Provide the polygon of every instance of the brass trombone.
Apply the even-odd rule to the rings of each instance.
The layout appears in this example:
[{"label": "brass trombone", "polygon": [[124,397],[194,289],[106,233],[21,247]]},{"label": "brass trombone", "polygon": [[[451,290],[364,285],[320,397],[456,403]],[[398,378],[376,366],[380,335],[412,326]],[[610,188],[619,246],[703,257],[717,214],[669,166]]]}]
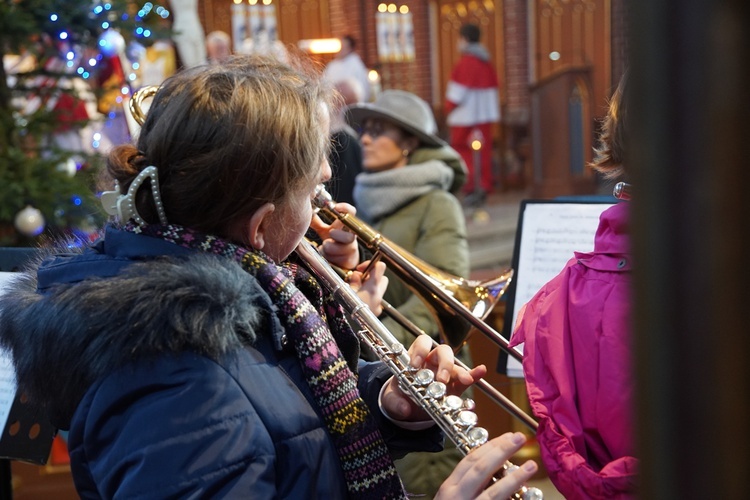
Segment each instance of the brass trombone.
[{"label": "brass trombone", "polygon": [[[388,240],[356,217],[336,211],[334,202],[324,186],[319,185],[312,203],[319,213],[330,219],[338,219],[357,236],[366,247],[374,253],[373,261],[384,257],[388,266],[407,286],[414,294],[418,295],[431,311],[437,320],[440,335],[443,341],[457,351],[466,341],[471,332],[472,324],[463,317],[462,310],[476,318],[485,319],[509,285],[514,272],[507,268],[499,277],[482,282],[455,276],[439,270]],[[396,309],[385,303],[383,307],[386,314],[394,318],[402,326],[413,333],[421,331],[402,316],[398,316]],[[460,306],[462,311],[455,310]]]},{"label": "brass trombone", "polygon": [[[479,379],[473,385],[479,389],[487,396],[513,416],[519,420],[531,430],[536,432],[539,424],[506,396],[484,379]],[[408,330],[415,337],[426,333],[407,318],[395,308],[383,300],[381,304],[384,312],[397,321],[402,326]],[[460,359],[456,358],[454,362],[468,371],[471,368],[464,364]],[[433,341],[436,346],[437,342]]]},{"label": "brass trombone", "polygon": [[446,342],[455,349],[463,345],[471,331],[472,327],[486,335],[507,353],[522,362],[522,354],[509,346],[509,342],[498,332],[483,321],[510,283],[513,273],[512,269],[508,269],[495,279],[484,282],[475,281],[453,276],[438,270],[402,249],[363,222],[352,215],[338,212],[335,208],[335,203],[324,187],[320,186],[312,202],[319,212],[333,219],[338,219],[359,238],[360,242],[378,257],[384,258],[390,269],[435,312]]}]

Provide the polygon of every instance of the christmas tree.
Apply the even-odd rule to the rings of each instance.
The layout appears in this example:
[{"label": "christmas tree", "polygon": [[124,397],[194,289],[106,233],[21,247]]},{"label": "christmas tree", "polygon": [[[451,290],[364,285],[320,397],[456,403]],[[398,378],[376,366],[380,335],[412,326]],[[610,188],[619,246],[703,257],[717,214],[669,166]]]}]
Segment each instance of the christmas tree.
[{"label": "christmas tree", "polygon": [[141,4],[123,0],[98,1],[62,0],[0,0],[0,54],[4,57],[0,70],[0,246],[23,246],[42,245],[61,236],[87,240],[94,236],[104,217],[95,192],[95,179],[103,163],[103,152],[98,147],[101,139],[92,121],[99,120],[100,129],[116,115],[115,110],[134,89],[137,67],[126,54],[134,47],[148,47],[156,38],[169,36],[163,22],[169,15],[167,8],[148,2]]}]

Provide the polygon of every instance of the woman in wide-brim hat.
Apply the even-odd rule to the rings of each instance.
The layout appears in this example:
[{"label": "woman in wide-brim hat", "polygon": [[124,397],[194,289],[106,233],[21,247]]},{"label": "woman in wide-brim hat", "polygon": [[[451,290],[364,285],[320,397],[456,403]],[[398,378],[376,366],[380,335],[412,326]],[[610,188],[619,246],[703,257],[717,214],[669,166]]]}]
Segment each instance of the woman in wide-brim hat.
[{"label": "woman in wide-brim hat", "polygon": [[375,102],[353,104],[347,108],[347,119],[354,128],[363,133],[366,123],[386,123],[400,130],[405,138],[413,140],[401,151],[403,159],[398,166],[409,164],[415,165],[433,159],[444,162],[453,172],[453,179],[449,188],[450,193],[457,193],[466,181],[467,169],[459,155],[442,139],[437,134],[437,126],[431,109],[426,102],[414,94],[400,90],[386,90],[379,95]]},{"label": "woman in wide-brim hat", "polygon": [[[425,101],[411,93],[399,90],[385,90],[374,102],[353,105],[348,108],[348,121],[360,134],[363,158],[362,172],[355,178],[354,197],[358,216],[396,244],[433,266],[453,275],[467,276],[469,272],[469,256],[464,214],[456,196],[466,180],[466,168],[459,154],[437,135],[437,126],[431,109]],[[432,497],[462,456],[455,448],[448,447],[442,453],[413,453],[396,463],[407,491]],[[419,297],[410,292],[403,282],[391,275],[384,299],[435,339],[439,338],[438,325],[431,312]],[[383,323],[403,343],[408,344],[412,336],[392,318],[384,318]],[[470,363],[465,347],[459,355],[464,362]]]}]

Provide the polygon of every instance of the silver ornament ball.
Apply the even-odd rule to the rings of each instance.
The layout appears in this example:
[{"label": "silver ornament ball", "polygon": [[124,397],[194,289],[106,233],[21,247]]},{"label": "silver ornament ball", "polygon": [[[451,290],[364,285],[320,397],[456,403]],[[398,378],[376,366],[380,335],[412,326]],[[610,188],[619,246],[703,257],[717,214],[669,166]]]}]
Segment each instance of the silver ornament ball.
[{"label": "silver ornament ball", "polygon": [[45,220],[40,210],[29,205],[16,214],[14,222],[16,229],[22,234],[29,237],[33,237],[39,235],[44,230],[45,224]]}]

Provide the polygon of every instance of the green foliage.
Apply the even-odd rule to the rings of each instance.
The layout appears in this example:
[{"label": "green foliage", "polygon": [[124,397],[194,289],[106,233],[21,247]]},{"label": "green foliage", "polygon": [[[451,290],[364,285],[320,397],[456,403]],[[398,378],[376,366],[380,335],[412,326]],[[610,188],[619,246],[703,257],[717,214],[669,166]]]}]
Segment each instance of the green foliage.
[{"label": "green foliage", "polygon": [[[75,78],[89,77],[89,82],[94,80],[98,66],[86,66],[88,59],[93,57],[102,60],[99,43],[100,37],[107,29],[116,29],[127,43],[135,40],[146,47],[157,38],[170,35],[156,11],[158,6],[146,2],[138,3],[127,0],[90,1],[72,0],[0,0],[0,56],[25,56],[32,64],[10,75],[0,65],[0,246],[41,244],[54,234],[87,231],[105,219],[95,195],[93,180],[104,161],[101,156],[80,151],[67,151],[55,146],[54,135],[61,131],[61,125],[81,129],[87,121],[72,121],[60,116],[60,111],[50,110],[43,104],[31,113],[21,109],[33,98],[46,102],[66,94],[77,100],[82,97],[71,82]],[[45,233],[33,242],[12,230],[15,215],[27,205],[32,205],[43,213],[47,224]],[[82,71],[66,67],[68,50],[72,50]],[[74,159],[80,167],[73,176],[64,170]],[[155,36],[147,38],[139,34],[138,28],[150,29]],[[91,90],[97,94],[109,90],[94,86]],[[42,78],[49,84],[41,88],[39,83]]]},{"label": "green foliage", "polygon": [[[13,149],[9,157],[0,157],[0,200],[0,222],[12,223],[17,213],[29,203],[43,213],[47,223],[44,239],[54,235],[68,235],[80,231],[88,232],[103,219],[98,209],[94,189],[93,168],[84,168],[73,176],[60,169],[55,155],[49,158],[32,158],[20,156]],[[4,241],[0,241],[2,245],[29,244],[28,240],[21,235],[15,235]]]}]

